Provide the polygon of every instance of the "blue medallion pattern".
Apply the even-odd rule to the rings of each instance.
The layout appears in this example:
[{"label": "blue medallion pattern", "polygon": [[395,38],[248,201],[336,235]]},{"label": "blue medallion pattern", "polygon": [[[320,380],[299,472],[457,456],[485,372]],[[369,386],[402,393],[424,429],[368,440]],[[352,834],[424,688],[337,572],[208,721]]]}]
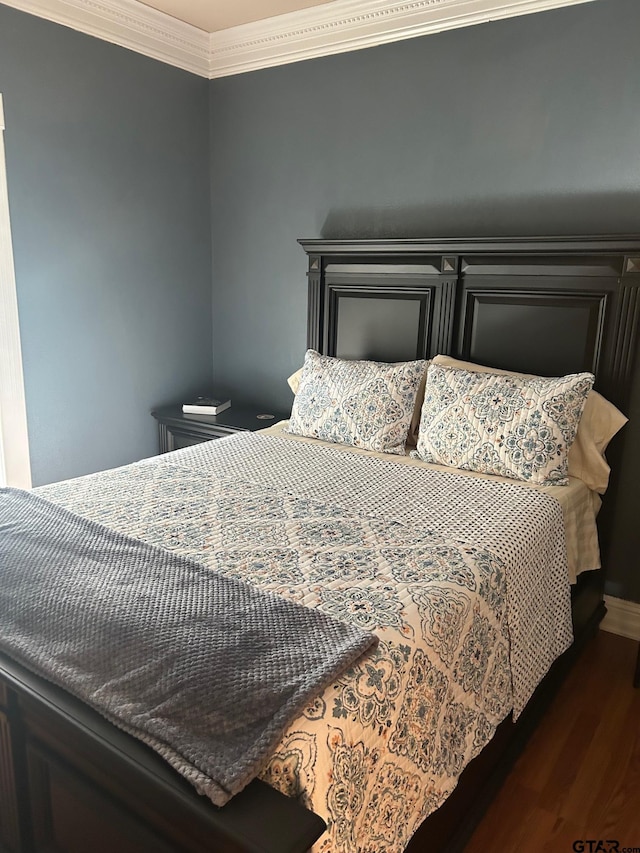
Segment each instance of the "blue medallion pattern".
[{"label": "blue medallion pattern", "polygon": [[542,485],[566,485],[568,472],[568,452],[575,438],[586,399],[595,378],[588,372],[558,378],[528,377],[477,372],[431,364],[428,371],[417,447],[413,454],[424,461],[527,481]]},{"label": "blue medallion pattern", "polygon": [[426,771],[432,760],[435,748],[438,724],[443,704],[447,695],[450,679],[446,672],[433,664],[422,650],[418,649],[414,654],[404,703],[389,741],[389,748],[391,752],[407,757],[418,767]]},{"label": "blue medallion pattern", "polygon": [[452,589],[430,586],[426,589],[417,589],[412,593],[421,616],[422,630],[427,642],[435,651],[442,662],[448,666],[452,666],[467,619],[469,606],[469,598],[461,592]]},{"label": "blue medallion pattern", "polygon": [[453,677],[461,685],[465,692],[474,694],[478,702],[480,700],[487,670],[496,639],[495,631],[489,620],[481,615],[479,608],[475,607],[471,628],[465,635],[462,649],[453,670]]},{"label": "blue medallion pattern", "polygon": [[474,712],[462,703],[450,702],[447,706],[440,724],[438,734],[438,750],[435,760],[436,767],[446,776],[455,776],[460,773],[464,765],[464,760],[469,748],[468,738],[475,718]]},{"label": "blue medallion pattern", "polygon": [[421,360],[391,364],[368,361],[349,361],[321,355],[314,350],[307,350],[288,429],[291,433],[371,450],[403,455],[414,411],[418,391],[427,369],[428,362]]},{"label": "blue medallion pattern", "polygon": [[346,719],[359,720],[362,725],[377,727],[379,734],[383,734],[390,726],[402,690],[403,678],[411,651],[409,646],[381,642],[369,660],[350,669],[336,686],[337,695],[334,699],[332,716],[337,719]]}]

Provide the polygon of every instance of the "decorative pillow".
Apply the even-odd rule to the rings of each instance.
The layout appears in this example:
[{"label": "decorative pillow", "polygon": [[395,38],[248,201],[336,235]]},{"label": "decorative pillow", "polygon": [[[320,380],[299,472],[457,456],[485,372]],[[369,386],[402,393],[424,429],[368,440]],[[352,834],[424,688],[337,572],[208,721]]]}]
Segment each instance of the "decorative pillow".
[{"label": "decorative pillow", "polygon": [[293,405],[288,432],[385,453],[403,454],[419,387],[427,368],[427,362],[423,360],[391,364],[368,361],[351,361],[321,355],[314,350],[308,350]]},{"label": "decorative pillow", "polygon": [[416,456],[424,460],[463,469],[504,476],[543,485],[566,485],[568,469],[567,456],[575,437],[586,399],[595,378],[591,373],[574,374],[558,378],[534,377],[530,378],[475,372],[431,364],[428,372]]},{"label": "decorative pillow", "polygon": [[[608,486],[610,469],[604,454],[610,441],[629,420],[614,405],[596,391],[591,390],[587,398],[574,442],[569,449],[568,458],[568,474],[580,479],[592,490],[604,494]],[[449,356],[437,355],[433,360],[433,364],[455,367],[473,371],[520,377],[533,378],[531,374],[526,374],[489,367],[459,360]]]},{"label": "decorative pillow", "polygon": [[[414,447],[417,445],[422,404],[424,399],[424,392],[428,367],[431,362],[425,361],[426,368],[417,391],[416,397],[407,439],[407,444]],[[297,394],[303,370],[302,367],[288,377],[287,382],[294,394]]]}]

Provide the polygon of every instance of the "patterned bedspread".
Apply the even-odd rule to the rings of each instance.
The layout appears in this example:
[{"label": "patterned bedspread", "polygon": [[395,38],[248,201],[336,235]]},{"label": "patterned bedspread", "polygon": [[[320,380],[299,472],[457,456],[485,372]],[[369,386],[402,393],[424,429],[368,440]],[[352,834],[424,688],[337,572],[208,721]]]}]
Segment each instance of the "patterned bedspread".
[{"label": "patterned bedspread", "polygon": [[562,511],[554,499],[521,486],[476,479],[259,434],[241,434],[121,468],[38,489],[40,495],[111,528],[191,558],[211,568],[374,631],[381,642],[311,704],[288,729],[261,776],[284,793],[295,796],[327,820],[328,830],[313,850],[335,853],[400,853],[419,824],[449,796],[465,766],[489,741],[499,723],[512,709],[516,717],[552,662],[571,643],[571,622]]}]

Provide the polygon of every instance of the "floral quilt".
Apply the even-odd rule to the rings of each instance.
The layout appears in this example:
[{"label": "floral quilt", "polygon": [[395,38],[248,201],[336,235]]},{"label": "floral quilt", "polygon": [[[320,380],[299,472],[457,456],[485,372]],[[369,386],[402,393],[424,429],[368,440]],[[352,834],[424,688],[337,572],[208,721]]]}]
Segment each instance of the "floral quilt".
[{"label": "floral quilt", "polygon": [[499,723],[512,709],[517,716],[549,665],[571,642],[570,601],[561,507],[552,498],[525,487],[433,471],[420,463],[412,466],[261,434],[245,434],[207,443],[139,463],[38,489],[42,496],[109,527],[196,560],[210,568],[374,631],[381,641],[329,687],[289,727],[260,776],[287,795],[296,797],[326,819],[329,828],[313,849],[321,853],[400,853],[418,825],[449,796],[465,766],[489,741]]}]

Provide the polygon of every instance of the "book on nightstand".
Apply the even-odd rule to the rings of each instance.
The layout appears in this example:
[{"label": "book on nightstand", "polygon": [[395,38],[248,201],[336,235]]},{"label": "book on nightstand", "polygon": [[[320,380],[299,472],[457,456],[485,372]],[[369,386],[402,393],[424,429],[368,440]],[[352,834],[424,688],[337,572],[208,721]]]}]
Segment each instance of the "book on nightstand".
[{"label": "book on nightstand", "polygon": [[188,414],[217,415],[229,408],[231,404],[230,400],[225,400],[214,398],[201,396],[188,403],[183,404],[182,411]]}]

